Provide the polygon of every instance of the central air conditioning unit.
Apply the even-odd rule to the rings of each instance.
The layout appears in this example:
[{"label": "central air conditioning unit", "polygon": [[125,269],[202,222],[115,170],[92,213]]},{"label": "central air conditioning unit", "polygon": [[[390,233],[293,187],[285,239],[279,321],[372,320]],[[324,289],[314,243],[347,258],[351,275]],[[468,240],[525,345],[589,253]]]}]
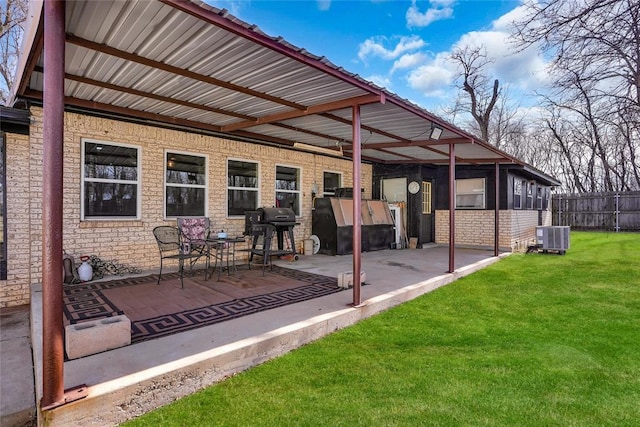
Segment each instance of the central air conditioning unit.
[{"label": "central air conditioning unit", "polygon": [[552,251],[556,251],[564,255],[567,249],[568,250],[570,246],[570,226],[546,226],[544,227],[536,227],[536,244],[543,252]]}]

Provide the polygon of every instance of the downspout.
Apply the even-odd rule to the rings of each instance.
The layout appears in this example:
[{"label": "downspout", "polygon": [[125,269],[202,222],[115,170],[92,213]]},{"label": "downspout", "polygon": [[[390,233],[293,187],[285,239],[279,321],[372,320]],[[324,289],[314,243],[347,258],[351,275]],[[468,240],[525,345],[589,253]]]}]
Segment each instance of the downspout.
[{"label": "downspout", "polygon": [[65,0],[50,0],[44,2],[44,81],[43,110],[43,168],[42,221],[42,272],[43,360],[42,409],[48,409],[64,404],[63,364],[64,360],[63,326],[62,227],[63,149],[64,103]]},{"label": "downspout", "polygon": [[354,105],[352,111],[352,126],[353,154],[352,160],[353,170],[353,240],[352,244],[353,248],[353,305],[358,307],[361,303],[361,284],[360,280],[361,268],[361,132],[360,128],[361,126],[360,105]]},{"label": "downspout", "polygon": [[453,273],[455,269],[455,191],[455,169],[456,165],[455,158],[455,144],[451,143],[449,146],[449,267],[448,272]]},{"label": "downspout", "polygon": [[500,190],[499,177],[500,177],[499,170],[499,164],[497,161],[495,164],[495,219],[494,242],[494,256],[498,257],[499,253],[499,228],[500,224],[499,213],[500,212],[499,207]]}]

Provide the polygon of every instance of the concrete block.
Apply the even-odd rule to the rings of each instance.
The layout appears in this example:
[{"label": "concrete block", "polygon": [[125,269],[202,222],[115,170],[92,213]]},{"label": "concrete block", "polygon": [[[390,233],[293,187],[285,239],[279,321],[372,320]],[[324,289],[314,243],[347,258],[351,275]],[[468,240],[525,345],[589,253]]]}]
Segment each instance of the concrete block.
[{"label": "concrete block", "polygon": [[[353,287],[353,272],[342,272],[344,273],[339,273],[338,278],[338,286],[345,289]],[[363,270],[360,273],[360,283],[363,284],[366,280],[366,274]]]},{"label": "concrete block", "polygon": [[131,321],[125,314],[111,317],[69,325],[65,329],[65,344],[67,355],[70,359],[74,359],[116,348],[125,346],[131,344]]}]

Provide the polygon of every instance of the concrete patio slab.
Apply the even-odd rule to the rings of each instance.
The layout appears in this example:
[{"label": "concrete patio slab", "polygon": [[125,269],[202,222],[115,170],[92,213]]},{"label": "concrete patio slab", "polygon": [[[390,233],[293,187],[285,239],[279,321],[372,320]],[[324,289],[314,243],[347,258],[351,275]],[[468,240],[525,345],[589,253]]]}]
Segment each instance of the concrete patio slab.
[{"label": "concrete patio slab", "polygon": [[[144,342],[65,362],[64,367],[65,389],[84,384],[88,387],[88,397],[46,412],[46,425],[51,426],[76,425],[115,425],[192,393],[232,375],[264,362],[380,312],[429,292],[499,260],[489,251],[456,249],[456,264],[461,266],[453,274],[446,273],[448,247],[434,247],[427,249],[376,251],[362,254],[362,268],[367,274],[367,285],[362,287],[362,305],[352,306],[352,290],[347,290],[311,300]],[[303,256],[296,262],[277,261],[281,266],[337,277],[339,273],[351,269],[352,256]],[[41,346],[34,345],[37,395],[41,396]],[[41,295],[35,291],[32,300],[32,312],[39,313],[41,309]],[[40,316],[34,316],[32,336],[41,336]],[[40,426],[44,418],[39,416]]]}]

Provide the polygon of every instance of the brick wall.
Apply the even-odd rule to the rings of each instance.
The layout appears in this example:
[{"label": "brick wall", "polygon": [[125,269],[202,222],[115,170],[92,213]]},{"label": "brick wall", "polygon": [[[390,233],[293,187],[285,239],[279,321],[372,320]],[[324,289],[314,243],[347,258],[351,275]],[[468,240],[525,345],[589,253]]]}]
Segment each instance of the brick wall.
[{"label": "brick wall", "polygon": [[[535,243],[535,229],[538,224],[538,211],[532,210],[500,210],[499,237],[499,247],[504,248],[509,248],[513,251],[526,250],[527,246]],[[495,214],[493,210],[457,210],[455,220],[455,235],[456,245],[464,245],[484,247],[494,247]],[[439,244],[449,244],[449,210],[436,210],[435,242]],[[543,211],[543,225],[551,225],[551,215],[549,211]]]},{"label": "brick wall", "polygon": [[6,154],[6,185],[7,240],[5,244],[7,249],[7,280],[0,281],[0,307],[22,305],[28,303],[30,292],[30,262],[31,244],[30,213],[31,205],[29,201],[30,184],[29,173],[31,160],[29,152],[29,139],[27,135],[6,134],[5,144]]},{"label": "brick wall", "polygon": [[[231,235],[240,235],[244,230],[244,218],[226,218],[226,160],[232,158],[259,162],[261,193],[260,206],[273,206],[275,197],[275,164],[301,168],[302,179],[302,216],[294,230],[298,248],[311,233],[311,188],[315,182],[321,194],[324,170],[342,173],[343,187],[353,186],[352,161],[268,146],[240,142],[209,136],[153,127],[66,112],[64,143],[64,182],[60,194],[63,198],[63,246],[68,253],[78,257],[82,255],[96,255],[104,260],[124,263],[146,270],[158,269],[159,263],[158,251],[152,232],[154,226],[176,222],[163,220],[164,186],[164,149],[188,152],[208,156],[208,214],[215,229],[223,229]],[[41,282],[42,176],[42,108],[32,108],[31,137],[7,136],[7,202],[9,275],[8,280],[0,283],[0,307],[28,303],[30,284]],[[131,144],[141,147],[142,182],[141,219],[136,221],[80,221],[81,138],[91,138],[107,142]],[[361,185],[365,190],[364,197],[371,197],[372,181],[372,165],[362,164]]]}]

